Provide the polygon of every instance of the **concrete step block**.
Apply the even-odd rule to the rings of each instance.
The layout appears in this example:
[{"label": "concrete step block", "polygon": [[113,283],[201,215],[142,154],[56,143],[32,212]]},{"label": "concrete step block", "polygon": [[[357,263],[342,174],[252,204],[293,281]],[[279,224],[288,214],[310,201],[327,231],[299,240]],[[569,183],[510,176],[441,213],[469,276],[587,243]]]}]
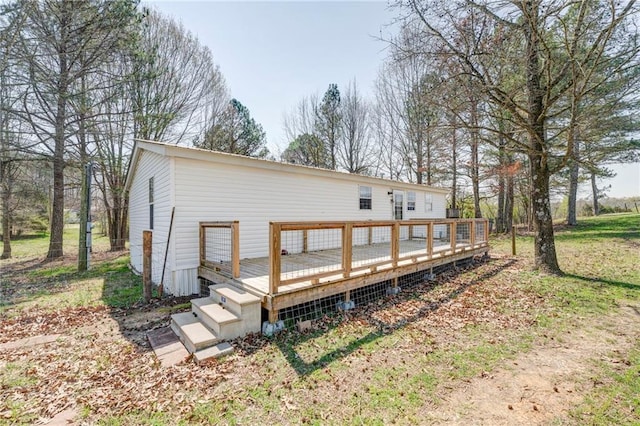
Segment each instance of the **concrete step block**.
[{"label": "concrete step block", "polygon": [[190,312],[186,312],[172,315],[171,327],[174,332],[180,339],[190,353],[209,347],[221,340],[208,329]]},{"label": "concrete step block", "polygon": [[208,359],[213,358],[219,358],[227,355],[233,353],[234,349],[232,345],[227,342],[222,342],[217,345],[198,351],[194,353],[194,359],[197,364]]},{"label": "concrete step block", "polygon": [[221,305],[215,302],[210,298],[192,299],[192,310],[197,316],[200,321],[211,330],[217,336],[221,339],[232,339],[243,335],[243,326],[241,318],[232,312],[226,309]]},{"label": "concrete step block", "polygon": [[228,284],[219,284],[210,286],[211,297],[227,309],[233,312],[243,319],[243,335],[250,333],[259,333],[261,329],[261,298],[242,289]]},{"label": "concrete step block", "polygon": [[237,314],[241,314],[241,307],[251,305],[260,304],[261,300],[260,298],[242,289],[229,284],[218,284],[210,286],[210,293],[212,298],[221,303],[228,306],[228,308]]}]

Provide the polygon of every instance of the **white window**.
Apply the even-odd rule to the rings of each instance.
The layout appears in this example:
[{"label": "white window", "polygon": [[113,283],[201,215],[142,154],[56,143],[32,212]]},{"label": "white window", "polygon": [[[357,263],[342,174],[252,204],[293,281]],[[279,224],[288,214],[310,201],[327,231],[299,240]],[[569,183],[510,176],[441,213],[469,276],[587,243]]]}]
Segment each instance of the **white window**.
[{"label": "white window", "polygon": [[410,211],[415,211],[416,201],[416,193],[414,192],[408,192],[407,195],[407,210]]},{"label": "white window", "polygon": [[359,210],[372,210],[372,188],[369,186],[359,186]]},{"label": "white window", "polygon": [[430,212],[433,211],[433,203],[432,194],[425,194],[425,210],[426,212]]}]

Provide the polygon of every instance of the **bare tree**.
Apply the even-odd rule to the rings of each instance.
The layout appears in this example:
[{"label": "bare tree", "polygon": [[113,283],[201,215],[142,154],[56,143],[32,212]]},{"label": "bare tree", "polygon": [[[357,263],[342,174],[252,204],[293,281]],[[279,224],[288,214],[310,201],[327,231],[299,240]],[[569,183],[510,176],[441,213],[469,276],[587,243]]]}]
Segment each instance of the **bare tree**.
[{"label": "bare tree", "polygon": [[[379,111],[383,114],[395,137],[396,145],[403,158],[405,174],[408,181],[432,185],[440,174],[439,166],[438,139],[440,135],[437,131],[442,121],[442,113],[436,101],[439,95],[440,80],[428,62],[418,55],[407,55],[400,47],[396,47],[389,61],[383,67],[376,86]],[[399,39],[398,45],[407,42],[403,39]]]},{"label": "bare tree", "polygon": [[283,130],[288,141],[292,141],[302,134],[315,134],[316,128],[317,107],[319,103],[318,96],[316,93],[308,96],[303,97],[295,107],[283,116]]},{"label": "bare tree", "polygon": [[188,141],[201,141],[205,131],[209,128],[226,106],[229,100],[226,85],[218,67],[214,64],[210,50],[199,43],[198,39],[189,32],[181,25],[155,11],[151,10],[145,18],[138,51],[134,52],[133,67],[134,78],[131,83],[130,90],[133,101],[134,117],[134,137],[138,139],[157,140],[169,140],[176,143]]},{"label": "bare tree", "polygon": [[20,3],[26,18],[21,38],[20,55],[28,70],[27,82],[29,88],[22,112],[23,117],[29,121],[42,149],[41,153],[50,155],[53,166],[53,200],[50,241],[47,258],[51,259],[63,256],[62,244],[64,221],[64,186],[67,149],[69,140],[74,136],[73,119],[70,109],[70,100],[78,94],[77,90],[80,80],[94,71],[97,66],[105,61],[122,40],[123,28],[129,25],[135,14],[135,2],[100,2],[60,0],[40,2],[30,1]]},{"label": "bare tree", "polygon": [[371,170],[373,157],[372,150],[370,116],[369,106],[359,93],[355,80],[347,86],[342,97],[342,126],[341,137],[337,149],[338,161],[339,167],[350,173],[366,174]]},{"label": "bare tree", "polygon": [[[378,88],[376,92],[376,101],[373,109],[372,120],[372,124],[375,143],[374,149],[377,160],[374,165],[375,169],[374,175],[391,179],[398,178],[404,174],[404,162],[398,145],[399,135],[398,127],[393,124],[394,116],[390,114],[384,92]],[[381,85],[382,75],[378,79],[378,87]]]},{"label": "bare tree", "polygon": [[[573,62],[586,71],[599,67],[604,53],[616,50],[613,35],[636,11],[635,2],[607,3],[607,9],[594,13],[591,2],[557,2],[551,7],[538,0],[528,0],[516,3],[504,1],[488,3],[469,0],[462,9],[455,3],[411,0],[408,5],[409,15],[405,22],[406,26],[416,32],[414,52],[419,54],[446,56],[476,81],[485,99],[510,112],[514,122],[528,137],[525,145],[519,148],[527,154],[531,175],[531,198],[535,236],[535,265],[541,270],[555,274],[561,272],[557,261],[549,196],[549,181],[551,175],[565,166],[573,150],[570,141],[563,143],[549,131],[550,120],[558,113],[559,102],[572,86],[573,77],[570,71]],[[496,64],[508,62],[515,64],[514,73],[509,79],[496,79]],[[496,40],[510,39],[519,41],[521,49],[496,49]],[[578,41],[586,37],[585,49],[578,49]],[[598,30],[586,32],[588,26],[595,26]],[[577,19],[567,19],[575,14]]]}]

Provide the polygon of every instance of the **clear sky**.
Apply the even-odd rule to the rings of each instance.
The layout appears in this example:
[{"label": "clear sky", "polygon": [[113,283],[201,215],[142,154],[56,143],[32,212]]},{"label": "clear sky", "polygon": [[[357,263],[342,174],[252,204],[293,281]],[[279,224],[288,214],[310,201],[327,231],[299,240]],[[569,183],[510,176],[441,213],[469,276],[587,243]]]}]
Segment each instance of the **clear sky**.
[{"label": "clear sky", "polygon": [[[186,28],[196,35],[203,44],[209,47],[226,80],[232,95],[249,109],[253,118],[262,125],[267,135],[269,149],[277,155],[287,146],[282,126],[284,114],[292,109],[303,97],[316,93],[321,96],[332,82],[342,88],[355,78],[364,97],[373,96],[373,84],[386,53],[386,44],[378,38],[387,36],[394,30],[390,25],[397,13],[388,7],[386,1],[359,1],[355,2],[329,1],[250,2],[236,1],[221,2],[217,1],[149,1],[144,2],[182,22]],[[605,182],[612,185],[609,196],[627,196],[640,195],[640,164],[615,166],[618,176]],[[579,196],[588,196],[586,185]]]}]

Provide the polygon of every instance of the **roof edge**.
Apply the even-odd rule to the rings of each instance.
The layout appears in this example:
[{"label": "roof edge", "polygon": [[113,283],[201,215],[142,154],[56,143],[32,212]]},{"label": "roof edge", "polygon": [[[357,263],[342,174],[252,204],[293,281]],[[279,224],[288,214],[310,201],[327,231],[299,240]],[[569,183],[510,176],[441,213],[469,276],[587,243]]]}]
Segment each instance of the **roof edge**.
[{"label": "roof edge", "polygon": [[377,182],[391,186],[417,187],[440,193],[449,193],[449,189],[421,184],[399,181],[378,177],[332,170],[316,167],[277,161],[215,151],[192,147],[188,147],[170,143],[140,139],[134,139],[134,148],[125,183],[125,190],[129,189],[136,163],[139,159],[141,150],[147,150],[164,155],[204,161],[214,161],[228,164],[243,165],[247,167],[259,167],[259,168],[302,173],[338,179],[346,179]]}]

